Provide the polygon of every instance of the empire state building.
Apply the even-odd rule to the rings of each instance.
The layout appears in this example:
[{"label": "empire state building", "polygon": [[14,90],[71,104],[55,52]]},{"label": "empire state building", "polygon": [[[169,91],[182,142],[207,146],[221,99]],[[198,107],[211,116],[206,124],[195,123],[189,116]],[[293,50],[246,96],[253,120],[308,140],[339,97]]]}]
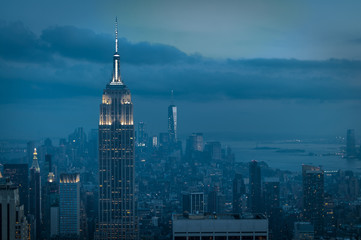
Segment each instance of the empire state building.
[{"label": "empire state building", "polygon": [[134,139],[133,108],[130,91],[126,86],[122,80],[120,74],[120,57],[118,51],[118,37],[117,22],[116,20],[115,43],[115,52],[113,58],[113,74],[111,82],[107,84],[102,96],[102,102],[100,106],[99,133],[99,214],[97,234],[96,235],[97,239],[138,239],[138,234],[134,190],[135,189],[134,156]]}]

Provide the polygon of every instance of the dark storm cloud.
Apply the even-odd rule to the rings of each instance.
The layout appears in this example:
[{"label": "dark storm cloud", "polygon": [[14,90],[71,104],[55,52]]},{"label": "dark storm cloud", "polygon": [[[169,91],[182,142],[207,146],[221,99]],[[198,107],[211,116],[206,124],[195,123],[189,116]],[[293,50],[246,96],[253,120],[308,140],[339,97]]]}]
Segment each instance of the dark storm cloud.
[{"label": "dark storm cloud", "polygon": [[169,90],[174,89],[179,96],[186,99],[201,99],[206,100],[223,98],[234,99],[304,99],[327,100],[361,99],[361,61],[336,60],[320,61],[304,61],[281,59],[245,59],[243,60],[213,61],[189,65],[185,64],[174,68],[164,67],[160,69],[147,69],[143,71],[147,76],[141,73],[134,73],[134,77],[138,83],[134,90],[136,94],[138,90],[142,94],[150,94],[154,91],[157,91],[159,95],[169,96]]},{"label": "dark storm cloud", "polygon": [[41,42],[35,34],[28,29],[20,22],[8,22],[0,20],[0,58],[7,59],[17,61],[32,62],[30,61],[43,62],[52,59],[48,53],[49,49],[46,44]]},{"label": "dark storm cloud", "polygon": [[[322,61],[304,61],[293,59],[233,59],[223,60],[207,59],[200,56],[190,56],[172,46],[145,42],[133,43],[124,38],[119,38],[119,50],[123,63],[121,67],[122,77],[135,95],[157,98],[169,98],[169,91],[173,89],[178,99],[209,101],[219,99],[295,99],[338,100],[361,99],[361,61],[338,60],[334,59]],[[98,34],[90,30],[69,26],[57,26],[44,29],[39,38],[20,23],[12,23],[0,22],[0,58],[4,59],[0,61],[1,99],[2,103],[11,102],[17,99],[32,99],[69,98],[81,96],[100,96],[105,83],[110,79],[111,71],[111,61],[114,50],[114,40],[111,35]],[[44,60],[52,64],[43,65]]]},{"label": "dark storm cloud", "polygon": [[[44,30],[41,36],[41,39],[50,44],[53,50],[63,56],[72,58],[98,62],[108,62],[109,60],[110,53],[113,53],[115,48],[114,37],[102,34],[97,34],[90,30],[77,28],[72,26],[66,26],[64,27],[54,27]],[[182,61],[189,61],[193,59],[178,49],[172,46],[161,44],[152,44],[148,42],[132,43],[124,38],[119,38],[119,52],[121,55],[121,61],[131,64],[167,64]]]},{"label": "dark storm cloud", "polygon": [[[91,62],[105,63],[109,62],[110,57],[114,52],[115,45],[113,36],[105,34],[98,34],[88,29],[83,29],[72,26],[58,26],[50,27],[42,31],[40,37],[37,36],[23,25],[21,22],[11,23],[0,21],[0,57],[4,59],[15,61],[23,61],[40,62],[52,60],[55,54],[71,59],[84,60]],[[121,61],[126,63],[138,65],[141,64],[166,64],[178,62],[190,62],[196,60],[197,56],[189,56],[176,48],[165,44],[153,44],[148,42],[132,43],[124,38],[119,38],[119,51],[121,54]]]}]

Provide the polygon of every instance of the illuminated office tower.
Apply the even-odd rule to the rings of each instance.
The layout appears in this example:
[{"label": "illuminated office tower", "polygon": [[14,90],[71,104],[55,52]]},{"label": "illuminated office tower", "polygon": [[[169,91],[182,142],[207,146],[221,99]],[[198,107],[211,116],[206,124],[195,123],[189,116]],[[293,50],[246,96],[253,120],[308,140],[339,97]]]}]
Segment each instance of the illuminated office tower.
[{"label": "illuminated office tower", "polygon": [[319,167],[312,166],[306,165],[302,165],[303,187],[303,202],[304,218],[307,222],[311,222],[313,224],[315,233],[315,237],[319,237],[323,235],[324,219],[324,174],[323,170]]},{"label": "illuminated office tower", "polygon": [[116,24],[115,52],[113,58],[113,76],[111,82],[107,84],[103,92],[102,101],[100,108],[99,133],[99,212],[98,227],[96,235],[97,239],[137,239],[138,237],[136,212],[134,190],[135,192],[134,155],[134,137],[133,108],[130,91],[123,82],[120,75],[120,58],[118,53],[117,22]]},{"label": "illuminated office tower", "polygon": [[173,103],[173,89],[172,92],[172,102],[170,106],[169,104],[168,111],[168,127],[169,139],[171,144],[175,144],[177,141],[177,108]]},{"label": "illuminated office tower", "polygon": [[60,233],[61,237],[76,237],[80,235],[80,177],[79,173],[74,173],[70,174],[60,174],[59,195],[60,200],[59,203],[60,227]]},{"label": "illuminated office tower", "polygon": [[37,157],[37,152],[35,147],[34,149],[33,158],[33,162],[31,167],[30,170],[30,177],[29,198],[29,213],[34,216],[36,222],[35,223],[35,233],[37,238],[39,238],[41,233],[42,216],[41,207],[41,180],[40,169]]}]

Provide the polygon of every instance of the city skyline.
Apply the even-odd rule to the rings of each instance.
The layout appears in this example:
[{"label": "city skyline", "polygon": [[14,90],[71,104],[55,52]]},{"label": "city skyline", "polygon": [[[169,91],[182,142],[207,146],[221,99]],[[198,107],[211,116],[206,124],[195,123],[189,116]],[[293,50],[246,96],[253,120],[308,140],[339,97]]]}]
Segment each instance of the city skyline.
[{"label": "city skyline", "polygon": [[[84,2],[51,4],[43,2],[31,6],[34,11],[27,11],[26,4],[20,9],[16,3],[2,3],[0,23],[0,33],[2,41],[0,52],[1,101],[0,110],[6,118],[0,119],[0,136],[4,139],[41,139],[46,137],[59,138],[76,127],[83,126],[89,130],[97,127],[98,113],[93,108],[100,100],[101,87],[109,80],[111,61],[107,58],[112,52],[112,29],[109,25],[115,16],[119,17],[119,43],[123,76],[132,90],[134,103],[137,107],[134,113],[135,122],[145,122],[154,133],[167,131],[166,108],[170,103],[169,91],[174,90],[174,101],[178,109],[178,136],[183,139],[192,132],[203,132],[220,138],[281,135],[290,137],[305,136],[343,135],[345,129],[356,129],[356,136],[360,136],[361,102],[359,38],[360,26],[356,23],[360,17],[355,11],[360,3],[354,2],[348,5],[339,3],[330,4],[305,2],[292,4],[284,2],[278,4],[228,1],[224,4],[210,2],[206,8],[202,1],[192,5],[188,2],[178,3],[173,6],[158,0],[152,4],[136,4],[125,1],[120,4],[113,2],[102,4],[92,2],[87,5],[88,13],[81,16],[77,14]],[[67,9],[71,9],[66,18],[61,16]],[[52,124],[59,126],[53,129]],[[316,22],[317,15],[321,19]]]}]

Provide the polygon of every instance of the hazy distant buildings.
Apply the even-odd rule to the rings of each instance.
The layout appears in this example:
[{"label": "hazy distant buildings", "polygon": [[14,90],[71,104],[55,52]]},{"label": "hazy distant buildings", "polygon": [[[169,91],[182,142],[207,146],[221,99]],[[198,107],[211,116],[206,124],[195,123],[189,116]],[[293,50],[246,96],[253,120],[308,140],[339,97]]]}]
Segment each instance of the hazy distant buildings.
[{"label": "hazy distant buildings", "polygon": [[323,232],[324,224],[324,174],[323,170],[319,167],[312,166],[306,165],[302,165],[303,189],[303,206],[304,218],[307,222],[311,222],[313,224],[315,233],[315,237],[322,236]]},{"label": "hazy distant buildings", "polygon": [[24,212],[24,206],[20,205],[18,187],[11,184],[10,178],[0,178],[0,239],[7,240],[19,239],[24,240],[28,239],[28,224]]},{"label": "hazy distant buildings", "polygon": [[348,158],[352,158],[356,157],[357,153],[356,150],[356,146],[355,133],[354,129],[349,129],[347,130],[346,143],[346,154]]},{"label": "hazy distant buildings", "polygon": [[261,185],[261,171],[257,161],[254,160],[249,163],[249,175],[250,195],[249,193],[250,200],[249,198],[250,204],[250,211],[253,213],[261,213],[262,211],[262,206]]},{"label": "hazy distant buildings", "polygon": [[230,215],[214,215],[191,215],[187,216],[181,215],[173,215],[173,240],[202,239],[231,240],[251,240],[255,239],[260,240],[268,240],[268,220],[261,215],[253,216],[253,215],[241,217],[242,216],[234,214]]},{"label": "hazy distant buildings", "polygon": [[20,204],[20,205],[24,205],[24,211],[26,215],[28,212],[29,190],[29,181],[28,177],[29,175],[28,164],[4,164],[3,174],[4,178],[8,177],[13,184],[17,186],[19,190]]},{"label": "hazy distant buildings", "polygon": [[203,133],[193,133],[192,135],[188,137],[187,141],[187,145],[188,151],[196,151],[203,152],[204,146],[204,144]]},{"label": "hazy distant buildings", "polygon": [[222,156],[222,152],[221,143],[219,142],[208,142],[205,144],[204,151],[208,153],[210,158],[212,162],[216,162],[221,160]]},{"label": "hazy distant buildings", "polygon": [[113,76],[111,81],[104,90],[100,107],[99,132],[99,213],[97,235],[97,239],[136,239],[138,234],[137,229],[136,209],[134,191],[135,193],[134,152],[134,135],[133,112],[133,105],[131,99],[131,94],[129,90],[123,82],[120,75],[120,57],[118,53],[118,43],[117,30],[116,28],[115,51],[113,58]]},{"label": "hazy distant buildings", "polygon": [[[60,200],[59,203],[60,231],[60,236],[63,237],[71,237],[71,236],[75,237],[80,235],[80,175],[77,173],[72,173],[68,174],[60,174],[59,195]],[[56,215],[56,209],[53,209],[54,215]]]},{"label": "hazy distant buildings", "polygon": [[29,195],[29,213],[34,216],[35,220],[35,233],[37,238],[39,238],[41,234],[42,217],[41,202],[41,180],[40,169],[38,161],[36,148],[34,148],[33,159],[33,161],[30,170],[30,174]]}]

